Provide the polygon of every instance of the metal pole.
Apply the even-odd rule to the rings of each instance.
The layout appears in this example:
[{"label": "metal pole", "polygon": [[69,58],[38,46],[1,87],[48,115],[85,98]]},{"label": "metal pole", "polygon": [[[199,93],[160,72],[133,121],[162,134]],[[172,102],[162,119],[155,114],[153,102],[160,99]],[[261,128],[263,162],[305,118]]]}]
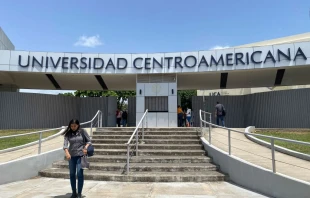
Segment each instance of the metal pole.
[{"label": "metal pole", "polygon": [[130,144],[127,144],[127,174],[129,174],[129,154]]},{"label": "metal pole", "polygon": [[100,126],[100,112],[98,115],[98,129]]},{"label": "metal pole", "polygon": [[271,144],[272,158],[272,163],[273,173],[276,173],[276,169],[275,158],[275,151],[274,144],[274,140],[275,139],[271,138]]},{"label": "metal pole", "polygon": [[229,155],[231,155],[231,131],[229,128],[228,133],[228,139],[229,151]]},{"label": "metal pole", "polygon": [[209,124],[209,143],[211,146],[211,124]]},{"label": "metal pole", "polygon": [[[207,121],[206,116],[206,112],[204,112],[204,121],[205,121]],[[204,125],[204,127],[207,127],[207,123],[205,122]]]},{"label": "metal pole", "polygon": [[93,135],[92,129],[93,125],[93,122],[91,121],[90,136],[92,137]]},{"label": "metal pole", "polygon": [[102,127],[103,119],[103,113],[101,111],[101,123],[100,121],[101,126],[99,127]]},{"label": "metal pole", "polygon": [[143,120],[142,123],[142,141],[144,141],[144,121],[146,120]]},{"label": "metal pole", "polygon": [[210,123],[212,123],[212,114],[210,114]]},{"label": "metal pole", "polygon": [[38,150],[38,154],[41,154],[41,150],[42,136],[42,132],[40,132],[39,135],[39,143]]},{"label": "metal pole", "polygon": [[147,111],[146,118],[146,128],[148,128],[148,113]]},{"label": "metal pole", "polygon": [[138,129],[136,132],[136,156],[138,156]]}]

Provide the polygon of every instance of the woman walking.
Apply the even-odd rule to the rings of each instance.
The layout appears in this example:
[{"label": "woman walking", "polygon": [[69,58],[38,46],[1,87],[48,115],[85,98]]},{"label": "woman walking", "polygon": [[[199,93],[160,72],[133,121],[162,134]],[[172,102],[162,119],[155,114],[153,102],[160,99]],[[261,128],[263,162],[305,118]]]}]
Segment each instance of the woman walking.
[{"label": "woman walking", "polygon": [[[78,120],[74,119],[72,120],[71,120],[65,132],[63,133],[64,137],[64,149],[67,160],[69,160],[70,177],[70,181],[72,190],[72,194],[71,198],[76,198],[76,197],[80,198],[82,197],[81,193],[83,188],[84,180],[83,170],[81,164],[81,158],[85,155],[87,154],[87,149],[90,144],[91,146],[91,141],[89,136],[87,132],[83,129],[80,126],[80,124]],[[76,173],[77,171],[78,183],[78,194],[76,191]]]}]

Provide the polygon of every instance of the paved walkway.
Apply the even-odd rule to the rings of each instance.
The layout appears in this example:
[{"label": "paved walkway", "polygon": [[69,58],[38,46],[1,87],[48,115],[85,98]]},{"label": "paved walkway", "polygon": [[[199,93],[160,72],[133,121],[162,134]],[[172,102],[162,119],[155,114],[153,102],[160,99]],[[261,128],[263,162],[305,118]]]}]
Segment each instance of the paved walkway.
[{"label": "paved walkway", "polygon": [[[31,146],[25,148],[10,152],[0,154],[0,163],[2,163],[10,161],[24,157],[32,156],[38,154],[38,144]],[[49,140],[48,140],[42,143],[41,150],[42,153],[45,152],[60,148],[62,148],[63,144],[63,136],[59,136]],[[1,198],[1,194],[0,196]]]},{"label": "paved walkway", "polygon": [[[256,198],[261,198],[266,197],[259,194],[246,190],[242,188],[226,182],[193,183],[133,183],[111,182],[91,181],[85,180],[83,192],[84,197],[97,198],[107,197],[112,198],[188,198],[243,198],[247,197]],[[67,179],[38,178],[29,180],[2,185],[0,187],[0,197],[7,198],[44,198],[49,197],[60,198],[71,197],[71,192],[70,181]]]},{"label": "paved walkway", "polygon": [[[231,139],[232,137],[231,144],[232,146],[231,151],[232,155],[236,156],[247,161],[265,168],[272,170],[271,150],[267,148],[253,142],[247,139],[243,134],[231,132]],[[276,165],[276,171],[283,174],[306,181],[310,182],[310,162],[308,161],[297,158],[278,152],[275,153]],[[217,128],[212,128],[212,136],[211,143],[224,151],[228,152],[228,132],[225,130]],[[240,131],[244,131],[244,129],[237,129]],[[206,138],[208,141],[208,134],[206,134]]]}]

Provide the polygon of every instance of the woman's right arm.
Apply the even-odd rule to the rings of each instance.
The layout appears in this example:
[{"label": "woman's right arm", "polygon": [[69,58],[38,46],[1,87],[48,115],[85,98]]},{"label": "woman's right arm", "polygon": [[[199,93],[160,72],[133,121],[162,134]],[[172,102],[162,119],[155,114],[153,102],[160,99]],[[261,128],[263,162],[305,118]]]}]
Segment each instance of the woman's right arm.
[{"label": "woman's right arm", "polygon": [[69,161],[71,158],[71,156],[68,149],[69,149],[69,143],[68,136],[65,136],[64,139],[64,144],[63,148],[65,152],[66,157]]}]

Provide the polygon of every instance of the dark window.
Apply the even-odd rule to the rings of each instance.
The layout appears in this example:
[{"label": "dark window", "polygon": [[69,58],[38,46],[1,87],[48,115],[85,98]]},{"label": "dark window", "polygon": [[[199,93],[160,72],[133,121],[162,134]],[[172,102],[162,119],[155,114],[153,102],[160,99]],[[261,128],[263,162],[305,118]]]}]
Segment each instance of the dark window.
[{"label": "dark window", "polygon": [[150,97],[145,97],[145,111],[147,108],[149,112],[168,112],[168,96],[148,96]]}]

